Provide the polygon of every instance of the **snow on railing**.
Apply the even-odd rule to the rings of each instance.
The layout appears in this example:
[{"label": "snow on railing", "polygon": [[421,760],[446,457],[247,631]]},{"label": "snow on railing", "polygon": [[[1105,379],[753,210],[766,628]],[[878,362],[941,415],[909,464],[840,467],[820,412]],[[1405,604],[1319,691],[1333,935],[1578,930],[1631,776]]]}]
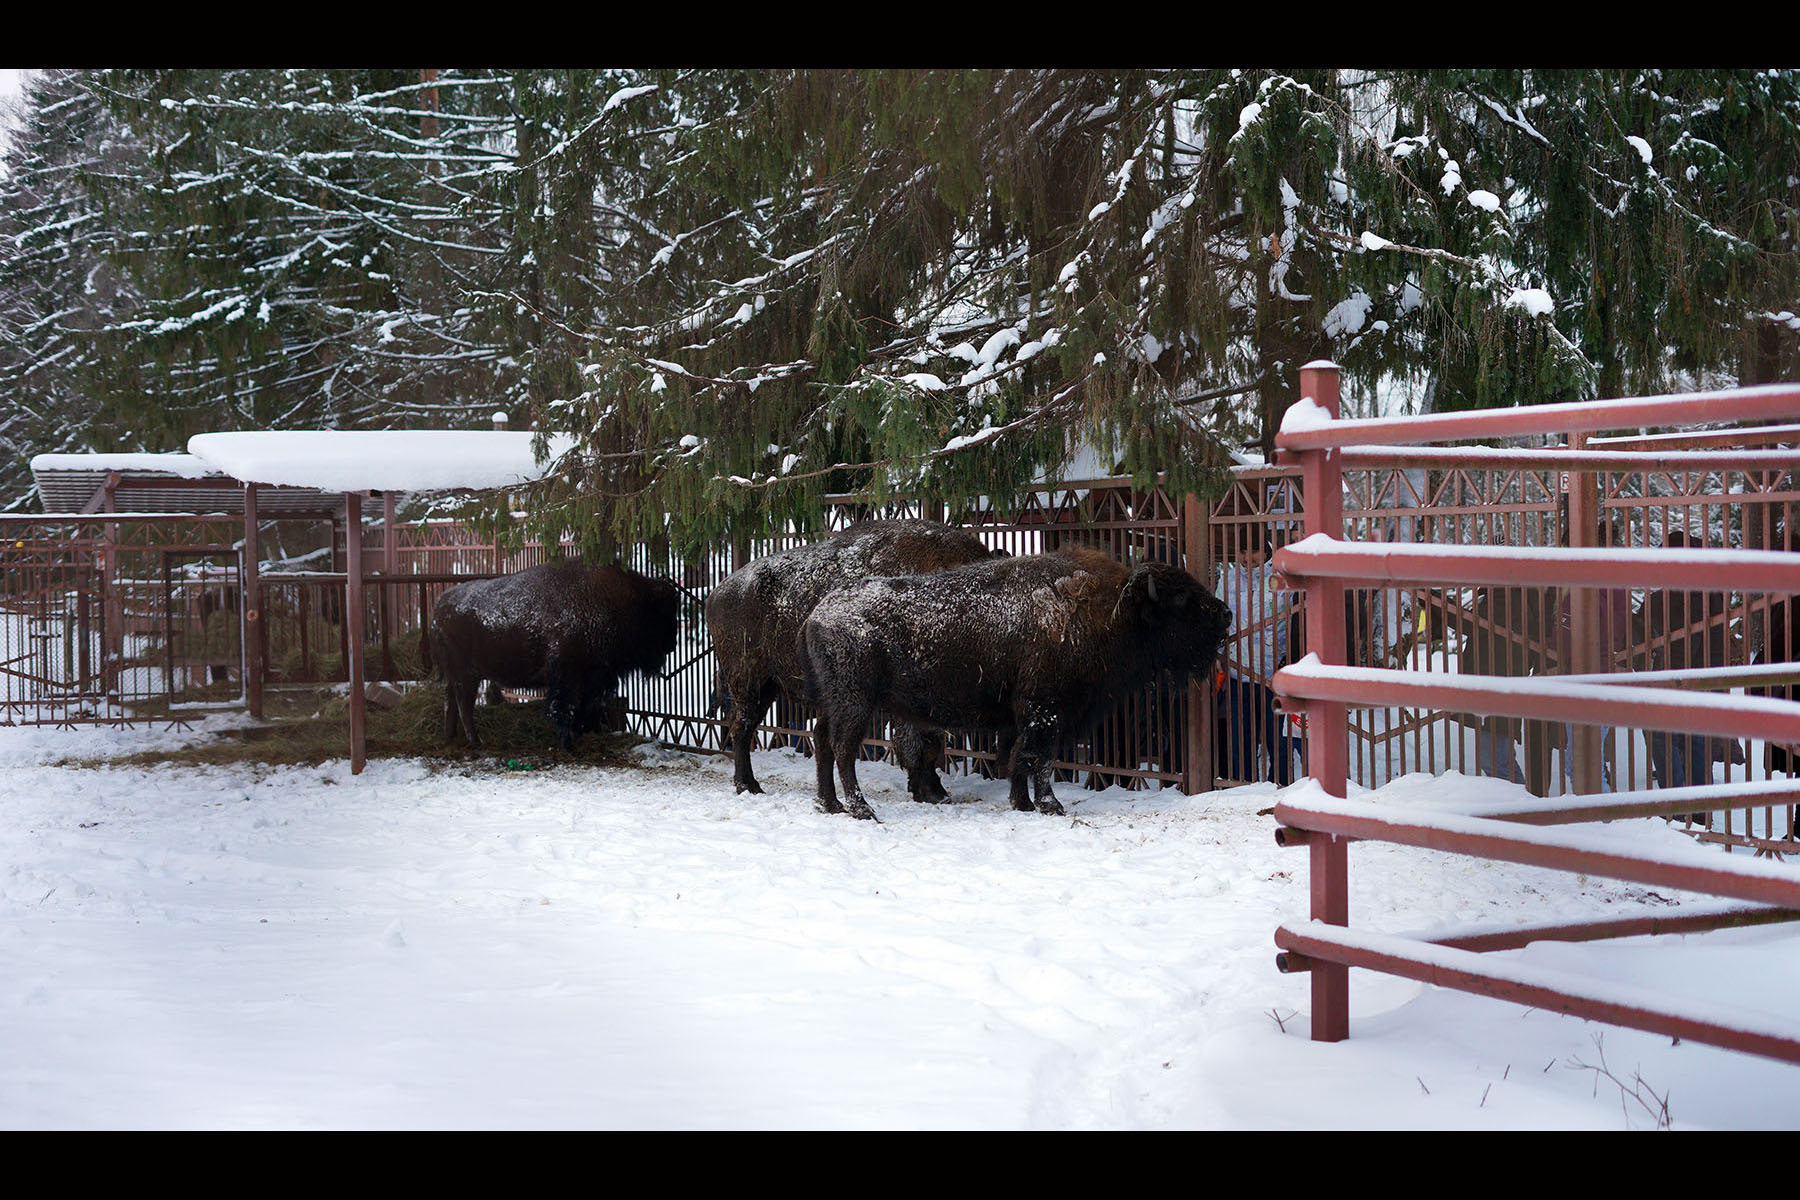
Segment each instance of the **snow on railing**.
[{"label": "snow on railing", "polygon": [[[1485,677],[1346,666],[1345,587],[1525,585],[1580,589],[1570,599],[1579,610],[1599,588],[1646,587],[1800,595],[1800,555],[1756,551],[1641,550],[1349,544],[1343,540],[1343,469],[1375,462],[1552,466],[1578,473],[1620,469],[1621,452],[1558,451],[1451,448],[1404,453],[1398,445],[1713,422],[1800,419],[1800,385],[1400,418],[1339,420],[1337,367],[1313,362],[1301,370],[1302,404],[1277,437],[1278,452],[1301,466],[1309,499],[1305,539],[1276,553],[1275,568],[1306,593],[1306,658],[1276,673],[1273,688],[1308,716],[1310,782],[1285,792],[1275,809],[1281,844],[1309,847],[1313,922],[1277,930],[1281,969],[1312,972],[1312,1038],[1339,1041],[1349,1033],[1348,968],[1356,966],[1800,1063],[1800,1038],[1783,1022],[1510,964],[1497,966],[1472,949],[1348,928],[1348,842],[1371,839],[1705,892],[1762,907],[1724,909],[1687,918],[1683,931],[1800,918],[1800,875],[1784,863],[1724,859],[1696,844],[1654,854],[1635,841],[1596,832],[1520,828],[1795,802],[1799,783],[1709,785],[1520,803],[1471,814],[1346,800],[1345,713],[1349,706],[1432,707],[1571,723],[1592,746],[1597,724],[1800,742],[1800,705],[1785,700],[1687,693],[1601,681],[1599,677]],[[1687,466],[1780,471],[1800,468],[1800,451],[1708,451],[1672,454]],[[1540,930],[1544,938],[1587,940],[1643,933],[1642,922],[1614,919]],[[1571,488],[1571,527],[1593,526],[1598,512]],[[1464,941],[1483,950],[1519,946],[1517,937],[1477,934]]]}]

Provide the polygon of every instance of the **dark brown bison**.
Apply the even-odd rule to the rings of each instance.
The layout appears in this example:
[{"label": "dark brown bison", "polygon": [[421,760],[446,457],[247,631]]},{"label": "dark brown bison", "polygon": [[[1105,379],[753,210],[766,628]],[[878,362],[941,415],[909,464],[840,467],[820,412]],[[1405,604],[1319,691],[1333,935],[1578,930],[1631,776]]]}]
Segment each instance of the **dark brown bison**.
[{"label": "dark brown bison", "polygon": [[[750,747],[757,727],[778,694],[796,703],[803,693],[802,668],[795,651],[800,625],[822,597],[836,588],[867,577],[921,574],[987,558],[994,553],[973,536],[937,523],[920,520],[865,521],[827,539],[760,558],[733,573],[711,592],[705,607],[717,665],[716,694],[728,704],[728,734],[734,758],[735,790],[761,793],[750,763]],[[942,758],[942,740],[926,741],[910,730],[896,728],[894,742],[916,799],[941,800],[945,792],[933,768]]]},{"label": "dark brown bison", "polygon": [[633,672],[656,676],[677,642],[680,594],[675,585],[610,564],[597,567],[568,561],[540,565],[505,577],[461,584],[444,591],[434,607],[431,625],[431,657],[446,681],[445,738],[452,741],[460,729],[469,747],[479,747],[474,718],[474,701],[483,678],[506,687],[546,689],[547,709],[562,748],[570,751],[584,727],[584,708],[613,694],[620,680]]},{"label": "dark brown bison", "polygon": [[[803,623],[799,649],[806,671],[807,696],[820,706],[815,735],[819,804],[824,811],[873,818],[856,780],[856,755],[876,706],[925,729],[965,731],[998,730],[1014,808],[1061,814],[1050,787],[1054,750],[1064,732],[1090,724],[1119,699],[1163,673],[1180,679],[1210,671],[1231,623],[1229,609],[1186,571],[1154,561],[1130,569],[1098,551],[1071,547],[1057,553],[969,564],[932,575],[864,580],[826,596]],[[831,775],[834,760],[846,794],[840,806]]]}]

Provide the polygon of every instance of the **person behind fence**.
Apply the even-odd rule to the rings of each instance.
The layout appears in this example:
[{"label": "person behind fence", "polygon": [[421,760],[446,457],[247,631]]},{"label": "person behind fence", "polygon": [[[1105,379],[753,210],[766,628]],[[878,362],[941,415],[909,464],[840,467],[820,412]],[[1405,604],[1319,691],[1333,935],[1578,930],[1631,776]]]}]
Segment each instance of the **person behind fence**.
[{"label": "person behind fence", "polygon": [[[1725,612],[1725,596],[1720,593],[1667,589],[1647,593],[1639,621],[1653,670],[1727,665],[1724,624],[1719,619]],[[1712,747],[1704,737],[1679,732],[1647,730],[1647,746],[1652,773],[1659,787],[1676,787],[1712,783],[1711,761],[1725,746]],[[1683,530],[1669,530],[1664,542],[1666,548],[1685,549],[1690,545]],[[1689,628],[1705,621],[1703,632]]]},{"label": "person behind fence", "polygon": [[[1759,664],[1792,664],[1800,651],[1800,595],[1779,595],[1771,597],[1765,618],[1766,628],[1762,649],[1753,656],[1752,662]],[[1764,768],[1766,777],[1773,778],[1780,775],[1792,778],[1800,774],[1800,746],[1771,741],[1764,745]],[[1791,508],[1783,516],[1779,516],[1768,549],[1792,552],[1800,551],[1793,538],[1800,535]],[[1746,688],[1746,695],[1800,703],[1800,683],[1779,683],[1765,686]],[[1788,808],[1790,838],[1800,839],[1800,805]]]},{"label": "person behind fence", "polygon": [[1294,743],[1284,717],[1278,717],[1268,680],[1285,661],[1287,616],[1293,605],[1293,593],[1275,588],[1273,574],[1268,565],[1269,545],[1266,539],[1254,539],[1238,560],[1221,563],[1217,594],[1231,609],[1233,635],[1229,641],[1221,709],[1226,719],[1225,777],[1238,780],[1257,780],[1256,748],[1260,744],[1269,755],[1272,776],[1279,787],[1292,783]]},{"label": "person behind fence", "polygon": [[[1601,643],[1611,647],[1609,662],[1630,645],[1632,616],[1630,589],[1612,588],[1601,592],[1599,611]],[[1562,594],[1556,641],[1556,650],[1561,671],[1571,674],[1573,649],[1572,592],[1565,589]],[[1561,736],[1561,769],[1566,791],[1573,791],[1574,765],[1574,724],[1564,723]],[[1602,729],[1602,793],[1615,791],[1613,757],[1609,750],[1614,742],[1614,726],[1604,725]],[[1610,546],[1607,528],[1603,520],[1598,526],[1595,547]],[[1559,544],[1567,546],[1566,531]]]},{"label": "person behind fence", "polygon": [[[1540,589],[1506,588],[1483,588],[1477,592],[1471,609],[1451,617],[1464,636],[1458,658],[1459,670],[1478,675],[1513,677],[1528,675],[1538,663],[1538,656],[1529,648],[1537,646],[1544,595]],[[1479,718],[1475,743],[1478,773],[1527,785],[1529,776],[1516,756],[1522,727],[1515,718],[1490,715]]]}]

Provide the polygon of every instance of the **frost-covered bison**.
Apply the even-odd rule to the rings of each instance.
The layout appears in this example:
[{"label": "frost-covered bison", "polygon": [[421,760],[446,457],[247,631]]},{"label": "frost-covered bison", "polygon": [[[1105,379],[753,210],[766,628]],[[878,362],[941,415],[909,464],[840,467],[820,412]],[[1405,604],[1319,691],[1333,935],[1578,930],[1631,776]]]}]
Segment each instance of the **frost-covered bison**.
[{"label": "frost-covered bison", "polygon": [[[799,648],[806,672],[806,696],[820,706],[815,736],[819,805],[824,811],[873,818],[855,777],[857,751],[877,706],[924,729],[965,731],[1000,730],[1013,807],[1029,811],[1028,780],[1039,812],[1063,813],[1050,788],[1054,751],[1063,732],[1092,722],[1114,702],[1163,673],[1180,679],[1210,670],[1230,625],[1229,609],[1184,570],[1152,562],[1129,568],[1096,551],[1072,547],[1055,553],[970,564],[927,576],[869,579],[826,596],[803,623]],[[834,760],[845,792],[841,805],[831,777]]]},{"label": "frost-covered bison", "polygon": [[[995,553],[970,534],[924,520],[865,521],[829,538],[760,558],[736,571],[712,591],[705,607],[717,665],[717,693],[728,703],[728,731],[734,758],[734,784],[737,791],[762,792],[751,768],[750,749],[756,729],[778,694],[798,702],[803,692],[802,668],[795,649],[800,626],[819,600],[835,588],[869,577],[921,574],[988,558]],[[946,795],[934,769],[942,756],[942,738],[926,743],[914,731],[896,728],[895,739],[899,760],[907,768],[911,793],[921,800],[940,800]]]},{"label": "frost-covered bison", "polygon": [[461,584],[444,591],[434,607],[430,632],[432,660],[446,681],[445,738],[453,741],[460,730],[469,747],[478,748],[473,706],[482,679],[507,687],[546,689],[547,709],[562,748],[570,751],[584,726],[584,708],[611,695],[621,679],[633,672],[656,676],[677,642],[680,594],[675,585],[613,565],[592,566],[568,561],[540,565],[508,576]]}]

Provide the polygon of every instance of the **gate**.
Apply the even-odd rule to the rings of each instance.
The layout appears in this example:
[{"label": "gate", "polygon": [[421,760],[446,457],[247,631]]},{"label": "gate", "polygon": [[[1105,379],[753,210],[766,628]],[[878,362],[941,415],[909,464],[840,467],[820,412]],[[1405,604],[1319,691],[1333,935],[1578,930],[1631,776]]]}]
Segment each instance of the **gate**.
[{"label": "gate", "polygon": [[242,684],[237,553],[231,518],[154,515],[107,515],[90,517],[0,517],[0,724],[121,724],[148,719],[180,720],[183,709],[238,702]]}]

